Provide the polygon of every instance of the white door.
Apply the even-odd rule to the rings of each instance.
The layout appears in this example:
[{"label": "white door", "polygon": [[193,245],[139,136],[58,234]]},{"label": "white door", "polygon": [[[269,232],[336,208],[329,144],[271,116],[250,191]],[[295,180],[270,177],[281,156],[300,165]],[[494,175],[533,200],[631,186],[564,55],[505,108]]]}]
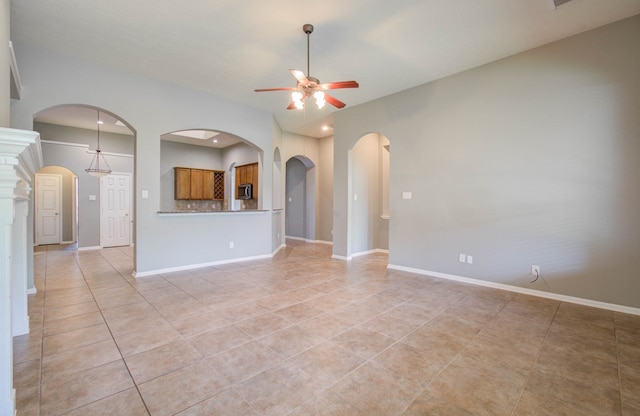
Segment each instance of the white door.
[{"label": "white door", "polygon": [[36,174],[36,213],[35,217],[36,237],[36,245],[55,244],[61,243],[61,211],[62,176],[57,174]]},{"label": "white door", "polygon": [[111,174],[106,176],[102,177],[101,186],[101,247],[126,246],[130,244],[130,175],[122,174]]}]

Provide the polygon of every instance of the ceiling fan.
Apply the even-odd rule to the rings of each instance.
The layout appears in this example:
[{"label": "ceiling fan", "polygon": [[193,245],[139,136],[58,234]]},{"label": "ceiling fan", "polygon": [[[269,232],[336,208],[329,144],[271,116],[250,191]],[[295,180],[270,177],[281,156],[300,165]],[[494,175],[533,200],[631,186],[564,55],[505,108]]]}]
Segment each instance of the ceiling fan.
[{"label": "ceiling fan", "polygon": [[321,84],[318,79],[309,75],[309,35],[313,32],[314,28],[312,24],[305,24],[302,29],[307,36],[307,74],[299,70],[290,69],[291,74],[297,79],[297,87],[270,88],[266,89],[256,89],[255,92],[283,91],[292,91],[291,96],[292,101],[287,108],[289,110],[304,108],[304,100],[308,97],[313,97],[316,101],[317,108],[323,108],[326,102],[337,108],[342,108],[346,106],[345,103],[326,93],[327,90],[347,88],[358,88],[359,84],[355,81],[347,81],[333,82]]}]

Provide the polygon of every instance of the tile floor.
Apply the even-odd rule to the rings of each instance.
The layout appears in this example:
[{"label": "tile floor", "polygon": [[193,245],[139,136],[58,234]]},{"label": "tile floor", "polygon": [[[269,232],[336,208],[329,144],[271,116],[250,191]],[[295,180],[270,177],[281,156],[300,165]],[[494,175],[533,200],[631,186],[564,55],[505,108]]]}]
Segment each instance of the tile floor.
[{"label": "tile floor", "polygon": [[129,247],[79,252],[58,247],[38,248],[35,255],[36,293],[29,298],[31,333],[14,339],[14,380],[18,398],[18,415],[386,415],[640,415],[640,317],[606,311],[386,269],[387,256],[375,254],[348,261],[331,260],[331,246],[291,241],[274,259],[242,263],[136,279],[131,277],[132,259]]}]

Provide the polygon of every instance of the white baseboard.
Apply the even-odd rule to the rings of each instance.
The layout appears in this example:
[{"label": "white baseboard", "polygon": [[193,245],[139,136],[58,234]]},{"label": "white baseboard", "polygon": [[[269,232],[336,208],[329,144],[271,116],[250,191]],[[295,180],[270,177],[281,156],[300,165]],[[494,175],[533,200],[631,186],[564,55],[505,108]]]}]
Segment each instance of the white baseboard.
[{"label": "white baseboard", "polygon": [[376,253],[381,253],[388,254],[388,250],[382,249],[371,249],[373,250],[362,251],[364,252],[353,253],[351,256],[352,258]]},{"label": "white baseboard", "polygon": [[388,250],[382,249],[374,249],[365,251],[362,252],[354,253],[350,256],[344,256],[333,254],[332,257],[333,259],[349,261],[356,257],[377,253],[383,253],[388,254]]},{"label": "white baseboard", "polygon": [[80,247],[76,250],[79,251],[83,251],[98,250],[102,248],[99,246],[88,246],[86,247]]},{"label": "white baseboard", "polygon": [[250,261],[270,258],[272,257],[271,253],[266,255],[262,255],[240,258],[232,259],[228,259],[219,261],[195,264],[168,268],[142,272],[138,272],[134,271],[132,274],[133,277],[143,277],[167,273],[183,271],[219,265],[227,264]]},{"label": "white baseboard", "polygon": [[37,293],[37,289],[38,288],[35,287],[27,289],[27,293],[28,295],[32,295]]},{"label": "white baseboard", "polygon": [[523,294],[571,303],[634,315],[640,316],[640,308],[631,307],[565,295],[533,289],[524,288],[520,287],[454,275],[413,268],[396,265],[388,264],[387,268],[391,269],[403,271],[445,279],[474,285],[488,287]]},{"label": "white baseboard", "polygon": [[305,240],[310,243],[322,244],[329,245],[333,245],[333,243],[332,241],[320,240]]},{"label": "white baseboard", "polygon": [[285,239],[289,239],[293,240],[302,241],[309,243],[313,243],[324,244],[333,245],[333,241],[319,240],[314,240],[305,238],[290,236],[285,236]]},{"label": "white baseboard", "polygon": [[272,253],[272,256],[275,256],[281,249],[286,248],[286,244],[281,244],[280,246],[275,249]]}]

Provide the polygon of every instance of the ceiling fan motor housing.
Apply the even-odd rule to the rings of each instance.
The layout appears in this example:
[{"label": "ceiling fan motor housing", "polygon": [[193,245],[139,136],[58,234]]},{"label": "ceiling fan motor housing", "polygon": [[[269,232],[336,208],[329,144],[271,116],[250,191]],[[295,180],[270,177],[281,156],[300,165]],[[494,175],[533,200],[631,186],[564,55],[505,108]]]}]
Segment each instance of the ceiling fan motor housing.
[{"label": "ceiling fan motor housing", "polygon": [[311,34],[313,32],[314,28],[312,24],[305,24],[304,23],[303,28],[304,33],[309,34]]}]

